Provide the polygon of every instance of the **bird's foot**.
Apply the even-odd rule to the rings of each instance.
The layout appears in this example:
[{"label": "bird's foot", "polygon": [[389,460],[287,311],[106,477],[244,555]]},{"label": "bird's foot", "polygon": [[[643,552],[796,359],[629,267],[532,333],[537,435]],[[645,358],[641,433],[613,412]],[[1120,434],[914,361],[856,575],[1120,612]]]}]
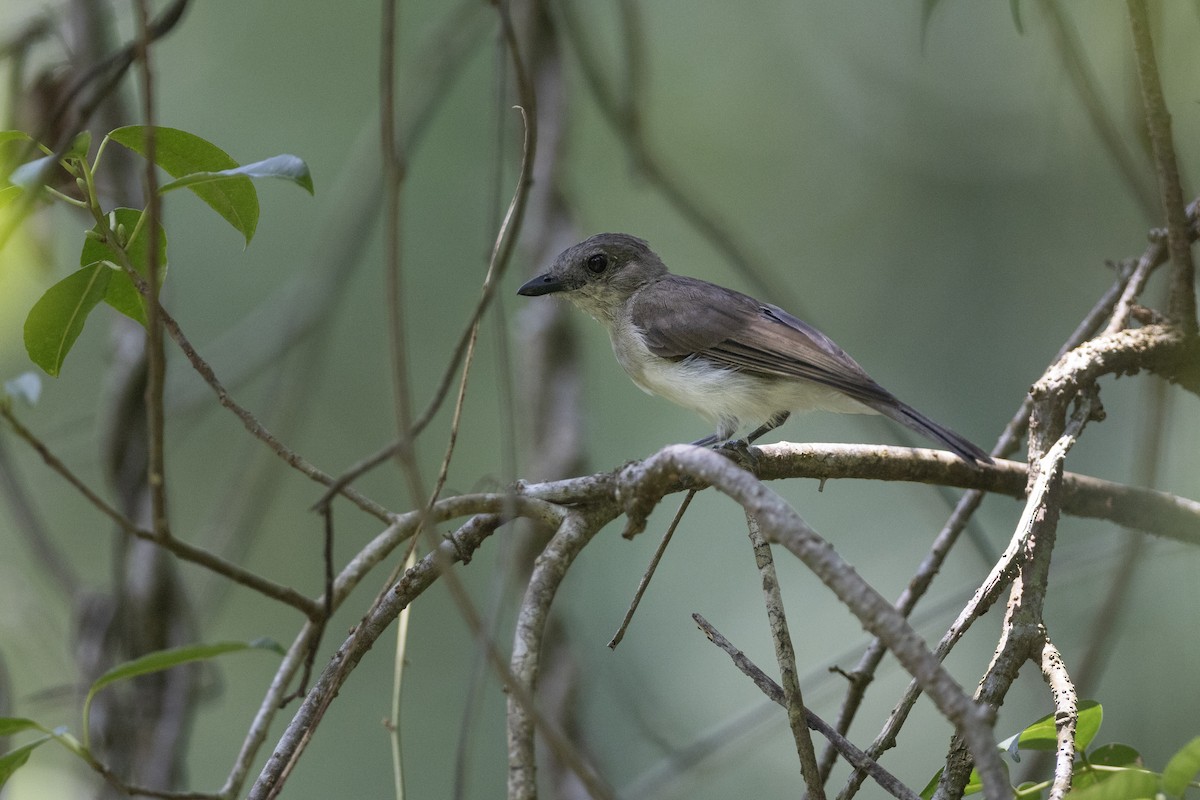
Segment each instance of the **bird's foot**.
[{"label": "bird's foot", "polygon": [[757,468],[760,454],[758,448],[752,446],[747,439],[732,439],[714,446],[715,450],[725,455],[740,466],[751,471]]}]

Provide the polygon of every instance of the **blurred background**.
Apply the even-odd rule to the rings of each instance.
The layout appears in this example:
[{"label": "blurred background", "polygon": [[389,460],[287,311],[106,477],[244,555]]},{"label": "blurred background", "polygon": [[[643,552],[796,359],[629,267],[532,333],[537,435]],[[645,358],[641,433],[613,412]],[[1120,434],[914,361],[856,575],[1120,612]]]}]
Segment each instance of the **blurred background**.
[{"label": "blurred background", "polygon": [[[833,3],[750,0],[735,4],[638,3],[634,28],[613,3],[550,3],[562,47],[561,144],[553,174],[570,222],[551,236],[537,204],[482,334],[447,492],[489,489],[535,475],[526,327],[529,306],[559,301],[515,297],[516,286],[546,265],[555,248],[604,230],[646,237],[672,269],[762,295],[744,265],[752,263],[778,303],[826,331],[894,394],[988,449],[1057,350],[1115,276],[1107,262],[1140,255],[1158,218],[1124,3]],[[309,162],[316,198],[283,183],[259,183],[262,216],[251,246],[190,194],[165,198],[170,268],[164,302],[237,398],[310,461],[335,474],[395,437],[379,221],[378,92],[379,9],[373,4],[214,0],[196,4],[154,51],[159,123],[203,135],[243,164],[286,151]],[[669,499],[632,544],[612,524],[585,549],[556,600],[575,677],[582,746],[623,798],[790,797],[801,781],[786,720],[697,632],[689,614],[699,611],[771,674],[775,669],[758,580],[740,509],[710,492],[697,496],[622,645],[606,648],[675,503]],[[500,216],[514,186],[521,142],[514,83],[493,7],[422,0],[400,4],[400,127],[407,130],[425,92],[440,97],[409,150],[401,226],[415,406],[425,407],[478,295]],[[1112,609],[1104,599],[1130,555],[1130,535],[1105,522],[1063,519],[1054,561],[1047,623],[1071,670],[1092,670],[1080,693],[1105,705],[1100,741],[1134,744],[1154,769],[1196,733],[1198,553],[1174,541],[1145,540],[1128,591]],[[233,553],[247,566],[315,597],[321,590],[321,520],[308,510],[321,491],[254,442],[168,345],[168,479],[176,535]],[[408,789],[413,797],[499,797],[506,777],[503,694],[441,585],[414,606],[402,720]],[[7,505],[0,510],[0,650],[10,713],[78,730],[72,602],[43,574]],[[928,486],[791,480],[772,485],[886,597],[900,594],[955,499]],[[1155,488],[1200,498],[1198,401],[1141,375],[1103,382],[1106,422],[1089,427],[1067,468],[1116,481],[1144,482],[1147,452]],[[617,366],[600,326],[573,312],[580,362],[581,471],[604,471],[710,432],[703,421],[635,388]],[[393,660],[378,646],[351,677],[288,784],[286,797],[390,797],[391,768],[386,730]],[[103,449],[113,398],[110,310],[101,307],[36,406],[18,415],[91,485],[104,487]],[[32,369],[22,346],[22,320],[38,296],[75,266],[84,219],[57,206],[31,217],[0,255],[0,380]],[[778,560],[807,703],[825,719],[835,719],[845,685],[828,667],[853,668],[867,639],[856,622],[800,565]],[[188,788],[214,791],[221,785],[277,662],[258,651],[225,657],[203,673],[204,701],[187,745]],[[37,514],[91,591],[103,591],[115,570],[112,526],[3,429],[4,468],[34,498]],[[1200,124],[1196,4],[1154,4],[1156,44],[1186,188],[1194,194]],[[1005,546],[1021,508],[1014,499],[990,497],[913,619],[925,638],[936,641]],[[688,201],[706,210],[742,249],[739,263],[679,212],[603,113],[580,65],[581,41],[610,87],[626,86],[630,36],[640,37],[643,60],[634,75],[647,152]],[[290,644],[298,615],[184,565],[178,569],[199,616],[199,640],[270,638]],[[460,573],[507,647],[518,590],[511,579],[513,533],[503,528]],[[950,732],[924,700],[883,764],[920,789],[943,760]],[[17,774],[6,791],[11,799],[87,796],[96,779],[48,746]],[[905,434],[876,420],[816,414],[793,419],[769,440],[910,443]],[[1031,664],[1005,702],[996,731],[1005,737],[1052,710],[1048,690]],[[871,740],[908,679],[886,659],[850,735],[862,745]],[[992,654],[1001,614],[993,609],[947,662],[963,685],[973,688]],[[339,565],[380,529],[377,521],[342,503],[336,516]],[[332,623],[316,665],[321,666],[368,603],[383,574],[363,585]],[[362,490],[394,510],[410,507],[400,472],[387,466],[360,481]],[[443,407],[418,447],[429,480],[440,462],[451,415]],[[15,31],[52,5],[0,0],[0,31]],[[1127,158],[1123,167],[1095,125],[1097,113],[1109,122]],[[53,65],[62,48],[51,39],[33,51],[33,65]],[[122,4],[115,23],[122,42],[135,30]],[[291,713],[288,709],[270,732],[268,752]],[[442,63],[462,52],[452,75]]]}]

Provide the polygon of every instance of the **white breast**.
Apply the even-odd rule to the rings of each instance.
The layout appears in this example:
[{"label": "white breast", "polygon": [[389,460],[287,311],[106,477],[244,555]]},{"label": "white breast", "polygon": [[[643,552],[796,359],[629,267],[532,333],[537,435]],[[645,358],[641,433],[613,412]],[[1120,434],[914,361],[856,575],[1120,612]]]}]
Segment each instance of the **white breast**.
[{"label": "white breast", "polygon": [[796,412],[822,410],[844,413],[878,413],[830,387],[800,379],[769,378],[718,366],[703,358],[693,357],[678,361],[663,359],[651,353],[631,324],[610,326],[610,338],[617,360],[635,383],[646,392],[660,396],[676,404],[694,411],[715,425],[723,438],[731,436],[743,426],[757,426],[781,411]]}]

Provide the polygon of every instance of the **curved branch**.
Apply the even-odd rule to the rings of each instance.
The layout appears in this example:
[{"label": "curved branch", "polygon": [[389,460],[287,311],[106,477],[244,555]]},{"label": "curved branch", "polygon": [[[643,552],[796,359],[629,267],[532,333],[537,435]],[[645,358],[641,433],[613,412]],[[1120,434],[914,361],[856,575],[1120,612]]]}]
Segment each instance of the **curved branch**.
[{"label": "curved branch", "polygon": [[677,444],[661,451],[644,462],[624,468],[620,479],[628,494],[627,510],[633,526],[644,525],[645,516],[682,473],[693,476],[719,489],[756,517],[767,539],[783,545],[807,566],[859,620],[863,627],[884,641],[903,666],[915,678],[940,711],[968,741],[986,789],[998,797],[1008,792],[1007,778],[998,757],[991,725],[991,713],[973,701],[927,648],[923,640],[887,600],[857,574],[785,501],[750,474],[709,449]]},{"label": "curved branch", "polygon": [[[485,524],[463,526],[455,536],[447,539],[420,561],[389,589],[384,599],[352,632],[327,665],[293,717],[248,795],[249,800],[262,800],[277,797],[332,701],[358,663],[400,612],[435,581],[447,566],[473,552],[505,521],[503,517],[493,514]],[[298,639],[288,654],[300,652],[300,657],[291,659],[288,664],[294,672],[303,658]],[[272,686],[272,694],[281,682],[278,675]]]},{"label": "curved branch", "polygon": [[[536,800],[537,790],[535,741],[534,736],[538,721],[534,701],[540,663],[540,656],[551,604],[567,571],[581,550],[612,516],[574,513],[568,515],[536,561],[519,610],[511,658],[511,674],[522,690],[521,695],[509,694],[507,717],[508,743],[508,800]],[[587,782],[592,798],[613,797],[613,792],[586,768],[575,768],[576,773]]]}]

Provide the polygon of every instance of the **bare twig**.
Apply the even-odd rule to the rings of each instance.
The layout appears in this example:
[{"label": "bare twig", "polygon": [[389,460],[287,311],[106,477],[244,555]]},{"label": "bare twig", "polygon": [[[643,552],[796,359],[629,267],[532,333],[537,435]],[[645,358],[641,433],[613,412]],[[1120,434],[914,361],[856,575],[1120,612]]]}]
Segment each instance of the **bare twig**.
[{"label": "bare twig", "polygon": [[769,544],[763,535],[756,517],[747,510],[746,516],[748,535],[752,545],[760,575],[768,619],[785,697],[785,706],[808,796],[814,800],[824,800],[825,793],[813,743],[806,721],[808,711],[804,703],[798,680],[794,649],[788,627],[777,576]]},{"label": "bare twig", "polygon": [[641,579],[628,609],[619,627],[607,645],[611,649],[615,649],[622,639],[657,567],[671,539],[696,493],[694,489],[689,491],[680,505],[672,521],[660,541],[650,562]]},{"label": "bare twig", "polygon": [[[962,496],[896,603],[897,611],[908,617],[925,593],[940,570],[945,559],[983,500],[984,492],[973,488]],[[886,650],[881,641],[875,638],[868,646],[859,661],[849,673],[849,686],[838,717],[837,730],[843,734],[848,732]],[[1112,311],[1130,281],[1131,269],[1121,264],[1116,280],[1083,319],[1060,349],[1055,361],[1094,335]],[[1032,400],[1027,396],[1004,429],[990,454],[1005,457],[1016,450],[1027,427]],[[836,761],[837,751],[830,746],[823,754],[821,765],[823,779],[827,780]]]},{"label": "bare twig", "polygon": [[927,649],[922,639],[882,596],[868,584],[776,494],[746,472],[711,450],[685,445],[675,445],[666,448],[640,464],[628,466],[621,473],[628,514],[635,529],[641,523],[678,474],[687,474],[710,484],[740,504],[746,512],[755,516],[768,540],[780,543],[802,561],[870,631],[881,638],[907,671],[915,677],[942,714],[968,739],[986,789],[998,796],[1007,789],[1006,777],[995,750],[990,712],[973,702]]},{"label": "bare twig", "polygon": [[[619,96],[606,82],[591,44],[592,40],[577,17],[571,0],[562,0],[554,5],[579,62],[585,80],[600,110],[611,127],[616,131],[640,174],[649,181],[689,224],[708,240],[757,291],[805,317],[802,304],[791,287],[773,278],[772,272],[721,220],[722,215],[702,202],[699,194],[693,187],[685,187],[681,178],[666,167],[653,149],[646,137],[638,105],[642,88],[645,82],[640,34],[627,33],[620,39],[628,46],[626,96]],[[638,31],[635,5],[624,2],[621,6],[622,22],[627,30]]]},{"label": "bare twig", "polygon": [[1172,267],[1168,303],[1170,316],[1185,335],[1194,335],[1197,331],[1197,310],[1194,284],[1195,272],[1190,246],[1183,194],[1171,130],[1171,120],[1161,86],[1145,0],[1127,0],[1128,13],[1149,137],[1157,169],[1161,205],[1167,228],[1168,250]]},{"label": "bare twig", "polygon": [[[976,699],[993,708],[999,708],[1023,664],[1030,659],[1040,659],[1042,647],[1048,639],[1042,615],[1050,560],[1054,545],[1061,505],[1063,461],[1085,426],[1100,409],[1095,391],[1080,397],[1075,413],[1057,440],[1042,455],[1038,438],[1031,436],[1030,453],[1040,457],[1033,471],[1029,497],[1013,538],[1016,547],[1011,548],[1018,571],[1014,577],[1000,641],[993,659],[976,692]],[[968,753],[963,739],[956,733],[935,796],[941,800],[960,796],[971,772],[974,753]]]},{"label": "bare twig", "polygon": [[166,365],[159,308],[160,280],[158,259],[159,221],[161,214],[161,198],[158,192],[154,73],[150,59],[151,33],[147,0],[139,0],[135,4],[138,32],[135,51],[140,68],[143,123],[146,127],[144,182],[146,199],[144,232],[148,243],[146,277],[149,293],[145,344],[147,373],[145,399],[147,426],[147,479],[151,501],[151,523],[156,536],[170,537],[164,452],[165,424],[163,394]]},{"label": "bare twig", "polygon": [[[612,518],[611,514],[583,514],[574,512],[567,516],[539,558],[527,585],[518,615],[511,659],[510,673],[521,691],[508,697],[508,800],[535,800],[537,796],[537,774],[534,732],[539,726],[537,709],[533,702],[540,669],[540,656],[552,601],[571,564],[587,542]],[[612,797],[613,793],[582,763],[571,767],[587,784],[593,798]],[[566,750],[558,756],[573,756],[573,750]]]},{"label": "bare twig", "polygon": [[[829,740],[831,746],[853,766],[864,771],[891,795],[902,800],[917,800],[918,795],[810,710],[805,708],[805,720],[807,725]],[[699,614],[693,614],[694,620],[708,639],[729,655],[737,668],[753,681],[768,698],[786,708],[784,690]]]},{"label": "bare twig", "polygon": [[1060,4],[1052,0],[1039,0],[1039,7],[1048,23],[1050,32],[1066,73],[1087,114],[1089,121],[1119,173],[1130,193],[1151,221],[1155,218],[1159,205],[1152,186],[1146,182],[1146,172],[1122,137],[1119,129],[1106,108],[1094,74],[1078,35],[1068,20]]},{"label": "bare twig", "polygon": [[[42,519],[34,508],[33,501],[23,485],[10,458],[5,440],[0,436],[0,490],[6,498],[15,519],[15,527],[25,535],[31,551],[44,572],[53,582],[61,597],[73,599],[84,585],[62,549],[53,540]],[[6,420],[11,418],[3,410],[3,401],[0,401],[0,410]]]},{"label": "bare twig", "polygon": [[1073,683],[1066,669],[1062,655],[1046,635],[1040,656],[1041,671],[1051,691],[1055,709],[1056,736],[1057,740],[1054,777],[1048,800],[1064,800],[1071,787],[1076,751],[1075,733],[1078,720],[1078,697]]},{"label": "bare twig", "polygon": [[6,404],[0,402],[0,416],[7,421],[14,431],[38,453],[46,464],[76,489],[84,498],[125,532],[137,538],[155,543],[183,559],[195,563],[269,597],[296,608],[310,618],[320,614],[320,607],[310,599],[288,587],[277,584],[203,549],[171,536],[163,537],[152,531],[142,529],[98,495],[64,463],[54,455],[44,443],[13,416]]},{"label": "bare twig", "polygon": [[[1152,272],[1167,260],[1168,250],[1165,237],[1160,230],[1151,233],[1151,243],[1138,260],[1134,272],[1113,312],[1111,320],[1105,330],[1109,335],[1129,326],[1131,313],[1135,303],[1141,295]],[[1190,244],[1197,239],[1197,215],[1200,208],[1200,197],[1191,201],[1186,210],[1187,228],[1186,234]]]},{"label": "bare twig", "polygon": [[[386,630],[403,608],[430,586],[448,565],[477,549],[504,519],[495,516],[488,519],[489,524],[460,529],[458,538],[449,539],[415,565],[388,593],[386,601],[365,618],[337,652],[307,695],[288,726],[249,794],[255,800],[277,796],[339,689],[362,657]],[[230,795],[239,793],[237,778],[244,776],[255,751],[265,737],[274,708],[266,712],[261,708],[238,760],[239,770],[231,775],[226,787]],[[307,639],[314,634],[311,622],[294,643],[285,666],[294,671],[300,664],[302,650],[310,645]],[[282,665],[267,696],[276,704],[283,693],[281,687],[291,678]]]},{"label": "bare twig", "polygon": [[[250,434],[264,443],[287,464],[316,482],[329,486],[334,484],[333,478],[312,464],[273,435],[248,409],[236,402],[232,396],[217,377],[211,366],[201,357],[172,316],[160,305],[159,312],[166,330],[196,371],[215,393],[220,404],[235,414]],[[364,511],[382,521],[388,522],[390,513],[384,507],[349,486],[342,486],[339,492]]]},{"label": "bare twig", "polygon": [[[999,460],[985,469],[971,468],[952,455],[930,450],[832,443],[799,444],[785,442],[755,447],[759,457],[753,473],[763,481],[802,477],[818,480],[863,479],[915,481],[980,490],[1024,500],[1028,481],[1028,467],[1022,463]],[[1144,532],[1200,546],[1200,502],[1164,492],[1114,482],[1075,473],[1064,474],[1064,513],[1085,518],[1103,519]],[[617,498],[620,489],[611,472],[544,483],[517,483],[516,493],[553,503],[589,504]],[[707,485],[702,481],[684,476],[671,486],[669,491],[686,491]]]},{"label": "bare twig", "polygon": [[382,0],[382,17],[380,27],[379,82],[380,110],[380,152],[383,165],[384,251],[385,296],[388,318],[387,336],[391,358],[394,413],[400,446],[395,453],[407,483],[411,502],[416,505],[425,495],[416,453],[416,443],[412,434],[412,407],[411,382],[403,297],[403,274],[401,262],[401,191],[406,172],[401,143],[396,135],[395,74],[397,0]]}]

